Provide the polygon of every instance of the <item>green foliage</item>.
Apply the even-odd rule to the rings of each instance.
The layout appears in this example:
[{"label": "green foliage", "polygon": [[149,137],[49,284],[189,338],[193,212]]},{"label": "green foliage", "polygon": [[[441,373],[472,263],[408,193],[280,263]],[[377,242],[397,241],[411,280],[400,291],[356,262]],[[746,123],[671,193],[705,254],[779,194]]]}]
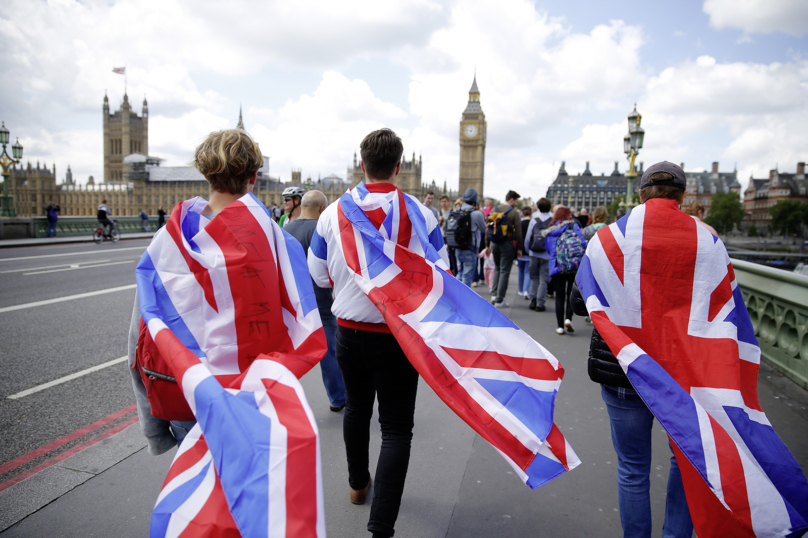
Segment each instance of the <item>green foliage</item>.
[{"label": "green foliage", "polygon": [[615,198],[611,203],[606,206],[609,216],[610,222],[615,220],[620,205],[624,200],[626,196],[622,196],[618,198]]},{"label": "green foliage", "polygon": [[741,222],[744,217],[744,212],[739,193],[730,192],[724,193],[717,193],[712,196],[708,216],[703,220],[708,224],[714,227],[719,234],[726,233],[732,231],[735,226]]},{"label": "green foliage", "polygon": [[751,224],[748,230],[748,236],[750,237],[754,237],[758,236],[759,233],[757,227],[753,224],[752,226]]},{"label": "green foliage", "polygon": [[808,218],[808,207],[805,203],[795,200],[780,200],[773,206],[768,209],[772,219],[771,225],[772,229],[784,236],[795,234],[800,231],[801,224],[806,222]]}]

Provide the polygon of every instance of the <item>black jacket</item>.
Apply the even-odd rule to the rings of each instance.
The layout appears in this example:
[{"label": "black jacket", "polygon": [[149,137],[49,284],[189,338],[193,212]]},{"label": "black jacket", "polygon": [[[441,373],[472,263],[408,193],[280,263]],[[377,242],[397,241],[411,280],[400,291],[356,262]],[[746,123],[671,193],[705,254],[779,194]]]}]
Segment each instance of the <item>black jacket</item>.
[{"label": "black jacket", "polygon": [[[588,364],[588,371],[590,379],[595,382],[615,387],[633,388],[629,380],[606,343],[595,328],[593,328],[590,344]],[[589,315],[579,288],[575,283],[571,295],[571,300],[573,311],[576,315],[583,316]]]}]

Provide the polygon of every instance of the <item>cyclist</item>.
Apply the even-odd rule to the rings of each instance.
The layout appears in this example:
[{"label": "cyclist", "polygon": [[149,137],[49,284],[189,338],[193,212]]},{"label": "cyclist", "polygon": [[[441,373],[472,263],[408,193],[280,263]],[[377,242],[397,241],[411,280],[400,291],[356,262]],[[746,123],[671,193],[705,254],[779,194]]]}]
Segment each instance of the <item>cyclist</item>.
[{"label": "cyclist", "polygon": [[302,197],[306,192],[300,187],[293,186],[285,189],[282,194],[285,213],[281,217],[279,223],[280,227],[284,227],[290,222],[298,218],[299,218],[301,210],[300,206]]},{"label": "cyclist", "polygon": [[108,206],[106,205],[107,201],[104,199],[98,207],[97,212],[97,220],[103,225],[108,226],[108,232],[104,235],[108,238],[111,238],[112,231],[114,228],[114,223],[110,220],[111,212]]}]

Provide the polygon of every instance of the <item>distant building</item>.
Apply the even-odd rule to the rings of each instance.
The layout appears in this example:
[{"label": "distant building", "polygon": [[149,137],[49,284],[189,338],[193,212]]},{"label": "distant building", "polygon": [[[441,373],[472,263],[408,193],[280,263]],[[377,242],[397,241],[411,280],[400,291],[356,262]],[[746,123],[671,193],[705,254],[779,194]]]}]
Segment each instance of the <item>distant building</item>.
[{"label": "distant building", "polygon": [[[584,207],[591,213],[594,208],[608,205],[626,194],[627,180],[625,174],[619,171],[619,163],[615,161],[615,167],[609,176],[601,175],[593,175],[587,161],[585,172],[570,176],[565,169],[565,162],[562,162],[557,177],[548,189],[546,197],[554,204],[568,205],[576,211]],[[713,162],[711,172],[685,172],[687,187],[684,204],[699,202],[705,206],[705,216],[710,208],[712,195],[718,192],[740,192],[741,187],[737,180],[737,172],[718,172],[718,162]],[[644,164],[640,163],[637,178],[634,183],[634,191],[638,193],[639,181],[644,171]]]},{"label": "distant building", "polygon": [[103,182],[119,182],[124,180],[124,158],[129,155],[134,154],[148,155],[148,106],[145,96],[142,105],[142,115],[138,116],[132,109],[129,103],[127,94],[125,92],[120,109],[113,114],[110,114],[108,95],[104,95],[103,109],[104,173]]},{"label": "distant building", "polygon": [[476,73],[469,94],[469,99],[466,107],[462,114],[459,131],[460,155],[459,178],[459,193],[463,193],[467,188],[475,188],[481,201],[484,195],[484,178],[485,150],[487,138],[487,123],[480,104],[480,93],[476,81]]},{"label": "distant building", "polygon": [[768,209],[781,200],[795,200],[803,202],[808,201],[808,180],[805,175],[805,162],[798,162],[795,174],[780,173],[777,169],[771,170],[767,179],[756,179],[751,177],[743,196],[743,203],[745,215],[743,222],[744,226],[755,225],[759,231],[769,230],[771,219]]},{"label": "distant building", "polygon": [[[590,214],[597,206],[606,206],[626,194],[627,183],[625,175],[619,171],[618,162],[615,162],[614,170],[607,176],[602,173],[598,176],[591,174],[589,162],[586,162],[586,171],[577,175],[569,175],[565,167],[565,161],[562,161],[556,178],[547,191],[546,197],[550,200],[553,205],[561,204],[570,207],[576,211],[585,207]],[[638,178],[642,175],[643,163],[639,164]],[[635,191],[639,182],[635,180]]]}]

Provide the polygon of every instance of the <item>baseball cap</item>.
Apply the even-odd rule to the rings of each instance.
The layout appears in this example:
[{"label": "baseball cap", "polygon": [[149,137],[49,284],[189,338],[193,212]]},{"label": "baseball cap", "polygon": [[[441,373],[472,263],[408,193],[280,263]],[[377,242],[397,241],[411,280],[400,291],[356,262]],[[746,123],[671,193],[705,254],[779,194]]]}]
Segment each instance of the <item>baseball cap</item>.
[{"label": "baseball cap", "polygon": [[[686,188],[686,181],[685,174],[681,167],[673,163],[665,161],[653,165],[646,170],[643,175],[640,182],[639,190],[652,184],[655,186],[673,186],[685,190]],[[654,174],[660,172],[665,172],[674,177],[668,180],[651,182],[650,177]]]},{"label": "baseball cap", "polygon": [[478,195],[477,191],[473,188],[468,188],[463,195],[463,201],[473,205],[477,202]]}]

